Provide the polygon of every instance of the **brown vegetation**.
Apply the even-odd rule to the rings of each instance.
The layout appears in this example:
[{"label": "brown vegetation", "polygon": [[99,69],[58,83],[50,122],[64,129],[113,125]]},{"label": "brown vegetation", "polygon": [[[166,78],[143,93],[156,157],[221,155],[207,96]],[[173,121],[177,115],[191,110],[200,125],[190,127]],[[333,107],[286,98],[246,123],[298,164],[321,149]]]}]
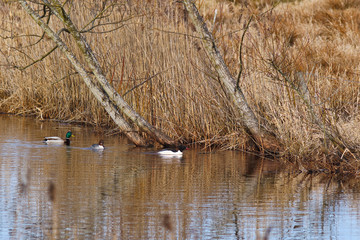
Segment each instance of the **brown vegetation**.
[{"label": "brown vegetation", "polygon": [[[280,154],[296,161],[307,169],[325,169],[332,172],[343,171],[357,172],[360,166],[356,160],[350,162],[343,159],[356,159],[360,137],[357,128],[360,124],[359,109],[358,43],[360,39],[360,13],[358,0],[323,0],[317,1],[305,0],[278,4],[274,7],[270,5],[271,1],[198,1],[197,5],[213,34],[224,58],[233,75],[237,76],[239,69],[239,46],[244,28],[253,15],[243,43],[242,52],[243,69],[240,80],[240,86],[262,126],[279,139],[285,149]],[[149,1],[145,0],[115,8],[107,21],[123,21],[123,25],[117,30],[99,34],[95,31],[111,30],[111,26],[105,26],[85,35],[98,58],[109,81],[134,109],[151,123],[175,139],[229,149],[249,149],[247,138],[239,123],[234,106],[227,98],[211,69],[209,61],[180,3],[165,1]],[[33,115],[44,118],[81,122],[93,125],[115,127],[111,121],[58,49],[42,61],[21,71],[11,65],[23,67],[42,56],[55,46],[49,39],[35,46],[29,46],[41,38],[42,32],[17,5],[1,2],[1,33],[0,112]],[[92,2],[73,1],[71,16],[79,28],[88,22],[95,6]],[[322,123],[338,133],[339,141],[344,142],[345,148],[339,149],[325,136],[324,129],[314,121],[314,116],[318,116]],[[308,85],[305,92],[299,90],[304,81]],[[307,93],[311,103],[303,99]],[[217,12],[215,25],[213,21],[216,8]],[[52,20],[51,25],[56,26],[57,22]]]}]

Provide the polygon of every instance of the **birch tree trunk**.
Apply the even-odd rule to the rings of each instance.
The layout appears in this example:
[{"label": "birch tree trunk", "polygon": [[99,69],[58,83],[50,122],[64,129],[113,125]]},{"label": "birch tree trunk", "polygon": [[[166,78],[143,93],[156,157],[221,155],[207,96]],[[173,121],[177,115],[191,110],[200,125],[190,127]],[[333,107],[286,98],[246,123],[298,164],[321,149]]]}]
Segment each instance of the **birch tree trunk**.
[{"label": "birch tree trunk", "polygon": [[85,39],[77,29],[64,9],[59,1],[55,0],[50,1],[44,0],[42,1],[50,10],[56,16],[61,20],[66,27],[67,31],[71,34],[81,52],[84,56],[88,65],[93,72],[97,82],[88,76],[84,68],[57,34],[45,23],[41,19],[30,7],[25,0],[19,0],[20,3],[25,10],[46,33],[60,48],[81,76],[86,84],[97,99],[105,108],[108,113],[119,127],[134,144],[142,146],[146,145],[145,141],[138,135],[127,121],[123,118],[121,114],[125,116],[141,129],[140,130],[145,132],[149,135],[156,141],[163,145],[174,145],[177,143],[166,135],[154,127],[143,118],[135,111],[131,107],[115,90],[108,82],[102,71],[99,63]]},{"label": "birch tree trunk", "polygon": [[104,91],[102,91],[87,73],[85,69],[77,59],[71,52],[66,45],[56,33],[45,23],[41,19],[39,15],[32,10],[25,0],[18,0],[24,9],[34,20],[58,46],[72,64],[83,80],[95,97],[102,105],[115,122],[123,132],[135,145],[141,146],[145,146],[148,144],[146,142],[121,115],[118,111],[117,106],[112,103]]},{"label": "birch tree trunk", "polygon": [[115,90],[108,82],[106,78],[102,72],[100,65],[97,59],[91,49],[89,45],[73,23],[68,15],[63,8],[61,4],[58,0],[50,0],[52,1],[43,0],[43,1],[59,19],[63,22],[67,29],[75,40],[77,45],[85,57],[89,67],[93,72],[98,81],[112,102],[113,101],[120,109],[121,113],[129,119],[143,131],[145,132],[158,142],[163,145],[175,145],[175,141],[154,127],[128,105],[128,104]]},{"label": "birch tree trunk", "polygon": [[232,76],[221,55],[215,43],[213,36],[209,31],[205,23],[192,0],[183,0],[185,7],[189,14],[191,20],[201,37],[203,45],[215,70],[216,71],[228,97],[233,101],[241,117],[241,122],[260,149],[265,150],[276,151],[279,147],[278,143],[275,138],[261,127],[257,118],[248,104],[242,91]]}]

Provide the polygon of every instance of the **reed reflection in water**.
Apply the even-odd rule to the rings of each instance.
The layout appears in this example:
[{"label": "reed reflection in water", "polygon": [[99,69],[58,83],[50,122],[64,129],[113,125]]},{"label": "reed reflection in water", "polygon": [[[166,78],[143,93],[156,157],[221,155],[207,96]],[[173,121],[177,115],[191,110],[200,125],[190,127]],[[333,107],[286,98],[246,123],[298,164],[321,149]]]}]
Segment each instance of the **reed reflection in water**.
[{"label": "reed reflection in water", "polygon": [[[251,239],[262,238],[268,230],[270,239],[355,239],[360,238],[359,184],[357,179],[345,182],[336,181],[327,177],[301,174],[290,174],[286,168],[273,161],[261,159],[238,152],[219,152],[204,154],[199,150],[192,149],[184,153],[184,158],[161,158],[153,153],[154,149],[145,149],[135,148],[124,139],[114,136],[107,136],[105,132],[98,132],[91,128],[50,122],[42,122],[32,119],[0,115],[0,239]],[[70,146],[49,146],[42,143],[43,137],[52,135],[63,136],[71,128],[75,136]],[[97,143],[100,138],[105,138],[106,151],[93,151],[89,148],[93,143]]]}]

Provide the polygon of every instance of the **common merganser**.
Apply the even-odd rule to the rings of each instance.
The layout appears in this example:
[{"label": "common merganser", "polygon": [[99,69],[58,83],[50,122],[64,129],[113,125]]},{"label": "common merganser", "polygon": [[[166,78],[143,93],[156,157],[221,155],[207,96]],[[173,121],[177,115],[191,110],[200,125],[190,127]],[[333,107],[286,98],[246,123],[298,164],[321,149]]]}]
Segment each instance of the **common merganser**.
[{"label": "common merganser", "polygon": [[105,149],[104,145],[104,141],[102,140],[100,140],[98,144],[93,144],[91,147],[91,149],[96,150],[104,150]]},{"label": "common merganser", "polygon": [[174,149],[165,149],[158,152],[159,155],[164,156],[181,156],[183,155],[183,151],[187,149],[189,149],[185,146],[181,145],[176,149],[178,150]]},{"label": "common merganser", "polygon": [[61,144],[70,145],[70,137],[74,137],[75,136],[71,134],[73,133],[69,130],[66,134],[66,136],[65,140],[61,138],[56,136],[50,137],[45,137],[44,139],[44,143],[49,144]]}]

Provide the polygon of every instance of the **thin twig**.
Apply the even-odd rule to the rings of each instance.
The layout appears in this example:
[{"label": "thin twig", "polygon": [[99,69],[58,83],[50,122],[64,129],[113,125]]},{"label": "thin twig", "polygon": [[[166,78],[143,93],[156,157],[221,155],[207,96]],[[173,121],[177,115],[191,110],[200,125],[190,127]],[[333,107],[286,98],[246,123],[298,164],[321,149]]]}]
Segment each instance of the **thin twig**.
[{"label": "thin twig", "polygon": [[251,22],[253,18],[253,15],[252,15],[249,20],[245,28],[241,38],[239,49],[239,72],[237,77],[237,81],[234,90],[235,93],[239,87],[240,78],[243,70],[242,50],[244,38],[246,33],[249,28]]},{"label": "thin twig", "polygon": [[51,83],[51,85],[54,85],[63,80],[73,75],[78,75],[78,72],[75,72],[68,74],[65,76]]},{"label": "thin twig", "polygon": [[56,46],[44,55],[39,58],[40,59],[35,60],[31,63],[28,65],[24,67],[21,67],[18,69],[23,70],[24,70],[29,67],[41,61],[51,54],[52,52],[56,50],[58,46]]},{"label": "thin twig", "polygon": [[169,67],[169,68],[161,72],[157,73],[154,75],[147,78],[147,79],[131,88],[130,90],[126,91],[123,95],[123,97],[135,89],[141,86],[155,77],[163,73],[173,67]]}]

